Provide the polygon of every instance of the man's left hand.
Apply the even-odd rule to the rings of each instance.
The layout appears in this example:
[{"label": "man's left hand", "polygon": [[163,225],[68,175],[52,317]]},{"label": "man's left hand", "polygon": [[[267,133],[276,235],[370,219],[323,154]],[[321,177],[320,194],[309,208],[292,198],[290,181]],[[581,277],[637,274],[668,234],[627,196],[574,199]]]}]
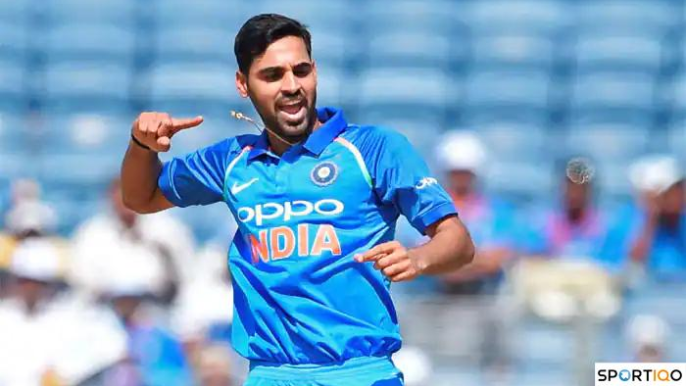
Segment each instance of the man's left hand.
[{"label": "man's left hand", "polygon": [[397,241],[392,241],[378,245],[364,253],[355,255],[355,260],[361,263],[374,261],[374,268],[380,271],[394,282],[407,281],[411,280],[419,276],[421,272],[415,260],[412,256],[410,251]]}]

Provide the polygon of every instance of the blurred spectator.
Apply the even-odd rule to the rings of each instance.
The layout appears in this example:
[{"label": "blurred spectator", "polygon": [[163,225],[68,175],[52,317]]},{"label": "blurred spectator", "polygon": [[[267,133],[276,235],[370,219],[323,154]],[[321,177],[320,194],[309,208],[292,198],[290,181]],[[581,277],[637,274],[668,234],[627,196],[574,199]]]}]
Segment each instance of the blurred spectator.
[{"label": "blurred spectator", "polygon": [[152,278],[155,273],[149,270],[134,269],[110,272],[110,277],[103,289],[103,295],[118,317],[128,336],[128,348],[127,363],[136,371],[129,371],[127,375],[129,384],[134,385],[159,386],[188,385],[191,377],[189,367],[181,344],[164,326],[162,312],[149,302],[150,296],[155,289]]},{"label": "blurred spectator", "polygon": [[554,208],[542,212],[529,221],[531,225],[525,244],[528,253],[550,257],[581,258],[587,258],[597,261],[601,259],[602,246],[607,236],[608,228],[607,221],[604,216],[595,206],[593,197],[594,189],[593,180],[574,181],[570,179],[565,170],[561,169],[560,177],[561,187],[558,202]]},{"label": "blurred spectator", "polygon": [[76,384],[93,374],[114,365],[123,357],[125,344],[123,332],[115,323],[111,313],[83,302],[66,291],[60,291],[57,284],[64,279],[62,252],[49,240],[32,238],[19,244],[12,256],[10,291],[10,296],[0,304],[0,384],[9,386],[20,385],[57,385]]},{"label": "blurred spectator", "polygon": [[631,261],[646,268],[649,273],[665,276],[683,276],[686,272],[686,221],[684,181],[683,171],[674,157],[663,155],[656,155],[640,159],[631,166],[629,173],[630,180],[636,191],[636,203],[630,210],[622,212],[617,219],[605,252],[608,257],[623,258],[629,257]]},{"label": "blurred spectator", "polygon": [[516,228],[512,208],[504,202],[492,197],[488,197],[479,190],[480,177],[484,171],[487,158],[484,146],[478,137],[471,132],[448,132],[441,140],[438,149],[438,161],[447,173],[446,189],[451,194],[461,219],[467,226],[477,248],[476,256],[472,263],[455,272],[442,277],[442,287],[445,292],[454,294],[492,293],[501,279],[503,264],[514,255],[516,250],[515,235]]},{"label": "blurred spectator", "polygon": [[626,335],[632,350],[634,356],[631,360],[637,362],[646,362],[651,363],[664,362],[668,360],[666,353],[666,344],[669,340],[670,331],[666,322],[658,316],[650,315],[636,315],[630,321],[626,330]]},{"label": "blurred spectator", "polygon": [[75,283],[83,289],[96,295],[100,294],[110,272],[115,271],[138,270],[144,267],[152,272],[150,277],[153,295],[165,303],[169,303],[176,297],[181,280],[191,276],[194,254],[194,243],[191,233],[187,227],[166,213],[141,216],[125,207],[122,200],[119,181],[114,180],[109,190],[111,207],[109,212],[97,215],[80,226],[74,236],[74,262],[72,266],[72,272]]},{"label": "blurred spectator", "polygon": [[27,237],[48,235],[54,233],[57,223],[57,218],[54,209],[42,201],[40,187],[36,181],[25,179],[14,181],[11,188],[11,199],[10,206],[5,216],[5,228],[6,232],[16,239],[23,239]]},{"label": "blurred spectator", "polygon": [[41,201],[41,192],[40,187],[36,181],[28,179],[20,179],[12,183],[11,187],[10,204],[4,216],[4,226],[3,233],[0,233],[0,300],[4,295],[7,289],[7,271],[9,267],[12,255],[18,243],[28,238],[35,237],[48,237],[59,246],[63,241],[53,236],[57,223],[57,216],[53,208]]},{"label": "blurred spectator", "polygon": [[229,386],[238,385],[235,382],[235,376],[233,372],[232,357],[229,347],[225,345],[211,345],[202,349],[199,355],[197,367],[197,384],[200,386]]}]

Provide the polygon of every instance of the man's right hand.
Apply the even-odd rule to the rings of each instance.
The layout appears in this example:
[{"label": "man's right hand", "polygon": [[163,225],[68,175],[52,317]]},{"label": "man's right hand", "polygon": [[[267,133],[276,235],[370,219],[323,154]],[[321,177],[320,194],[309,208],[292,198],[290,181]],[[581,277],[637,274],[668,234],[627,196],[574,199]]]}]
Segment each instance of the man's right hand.
[{"label": "man's right hand", "polygon": [[140,114],[133,124],[132,129],[132,134],[138,141],[147,146],[153,151],[158,152],[165,152],[169,150],[171,146],[171,138],[177,133],[182,130],[199,126],[204,121],[201,116],[193,118],[172,118],[168,113],[150,112],[145,112]]}]

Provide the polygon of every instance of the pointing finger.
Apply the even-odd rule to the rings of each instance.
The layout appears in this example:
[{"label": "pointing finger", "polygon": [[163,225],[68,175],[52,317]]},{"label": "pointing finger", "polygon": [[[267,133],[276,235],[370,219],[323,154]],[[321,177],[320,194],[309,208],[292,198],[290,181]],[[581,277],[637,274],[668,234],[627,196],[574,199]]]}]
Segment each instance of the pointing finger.
[{"label": "pointing finger", "polygon": [[394,242],[388,242],[386,243],[380,244],[361,254],[355,255],[355,260],[359,262],[372,261],[377,260],[382,257],[392,252],[394,248]]},{"label": "pointing finger", "polygon": [[204,120],[202,116],[198,116],[194,118],[172,119],[172,135],[182,130],[195,127],[200,125]]}]

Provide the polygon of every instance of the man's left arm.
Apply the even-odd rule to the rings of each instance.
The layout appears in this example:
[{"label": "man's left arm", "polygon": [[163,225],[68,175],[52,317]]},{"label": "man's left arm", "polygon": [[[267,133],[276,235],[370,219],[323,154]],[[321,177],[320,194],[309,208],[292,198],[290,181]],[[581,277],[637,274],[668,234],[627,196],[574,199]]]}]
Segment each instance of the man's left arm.
[{"label": "man's left arm", "polygon": [[356,261],[361,262],[374,261],[374,267],[395,282],[411,280],[422,274],[433,275],[446,273],[460,268],[472,261],[475,253],[475,248],[467,229],[456,215],[451,215],[441,219],[427,227],[425,231],[430,238],[428,242],[420,246],[408,249],[398,241],[392,241],[378,245],[366,252],[355,256]]}]

